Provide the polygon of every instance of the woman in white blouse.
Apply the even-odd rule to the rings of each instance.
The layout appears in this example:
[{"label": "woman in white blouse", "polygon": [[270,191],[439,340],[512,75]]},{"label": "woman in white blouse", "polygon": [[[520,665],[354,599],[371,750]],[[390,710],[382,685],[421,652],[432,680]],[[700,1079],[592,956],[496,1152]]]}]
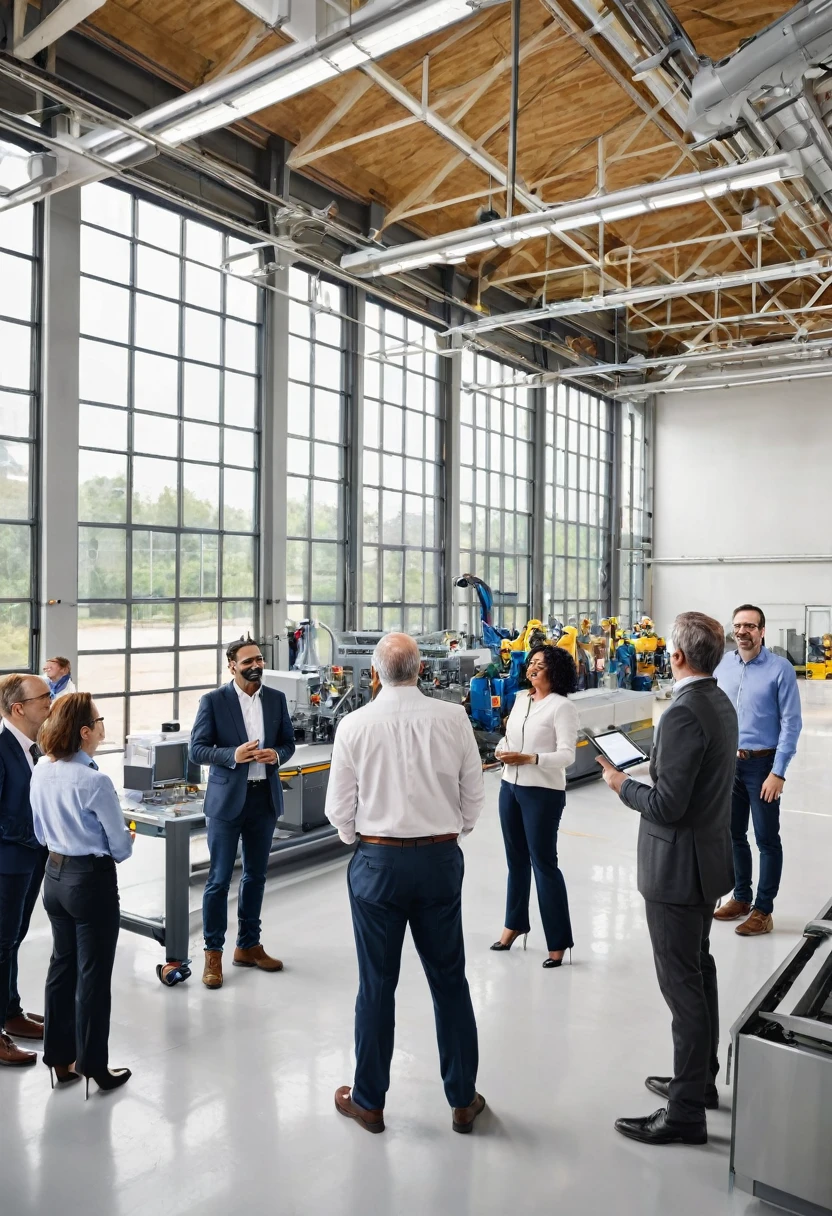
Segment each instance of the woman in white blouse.
[{"label": "woman in white blouse", "polygon": [[528,935],[531,873],[534,869],[540,912],[549,954],[542,967],[559,968],[566,950],[573,946],[566,885],[557,858],[557,833],[565,804],[566,768],[574,761],[578,724],[577,709],[566,697],[577,688],[574,662],[566,650],[549,645],[533,647],[525,668],[530,690],[519,692],[507,723],[506,735],[494,751],[504,766],[498,807],[508,863],[508,880],[505,928],[491,950],[507,951],[519,935]]}]

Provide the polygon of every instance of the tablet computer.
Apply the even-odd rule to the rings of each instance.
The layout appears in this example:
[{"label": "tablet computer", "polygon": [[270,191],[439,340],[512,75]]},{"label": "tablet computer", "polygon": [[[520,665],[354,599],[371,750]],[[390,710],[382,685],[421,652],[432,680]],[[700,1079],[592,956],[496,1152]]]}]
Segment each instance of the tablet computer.
[{"label": "tablet computer", "polygon": [[612,730],[592,736],[592,741],[600,753],[617,768],[623,770],[645,762],[649,757],[640,747],[634,743],[620,730]]}]

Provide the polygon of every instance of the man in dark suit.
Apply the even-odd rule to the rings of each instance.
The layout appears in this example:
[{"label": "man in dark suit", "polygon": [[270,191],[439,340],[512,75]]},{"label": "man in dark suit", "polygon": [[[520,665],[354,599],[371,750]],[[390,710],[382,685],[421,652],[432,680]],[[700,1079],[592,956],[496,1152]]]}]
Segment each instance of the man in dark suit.
[{"label": "man in dark suit", "polygon": [[227,924],[227,898],[238,846],[242,839],[243,872],[238,894],[238,936],[232,964],[278,972],[283,966],[281,960],[269,957],[260,943],[260,916],[269,855],[276,822],[283,808],[279,768],[295,751],[294,734],[284,694],[261,684],[264,662],[259,646],[249,636],[231,644],[226,653],[233,681],[202,697],[191,734],[190,757],[196,764],[211,765],[203,809],[207,818],[210,865],[203,901],[203,922],[205,943],[204,986],[214,989],[222,986],[222,952]]},{"label": "man in dark suit", "polygon": [[31,773],[41,754],[35,741],[40,727],[51,710],[51,694],[44,680],[36,676],[12,674],[0,681],[0,712],[3,718],[3,728],[0,732],[0,1065],[19,1067],[36,1063],[36,1053],[18,1048],[10,1036],[35,1040],[43,1038],[43,1017],[23,1012],[17,985],[19,947],[27,933],[31,916],[42,882],[47,854],[35,838],[29,796]]},{"label": "man in dark suit", "polygon": [[717,1108],[718,1001],[716,968],[708,946],[716,899],[732,889],[731,802],[738,733],[736,713],[728,697],[719,689],[712,675],[724,652],[724,633],[718,622],[700,613],[691,612],[678,615],[673,628],[671,666],[676,681],[672,703],[660,720],[650,766],[652,786],[634,780],[601,759],[604,779],[626,805],[641,813],[638,847],[638,888],[643,896],[659,985],[672,1014],[674,1077],[647,1077],[647,1088],[669,1099],[668,1105],[646,1118],[619,1119],[615,1125],[620,1133],[647,1143],[707,1143],[705,1110]]}]

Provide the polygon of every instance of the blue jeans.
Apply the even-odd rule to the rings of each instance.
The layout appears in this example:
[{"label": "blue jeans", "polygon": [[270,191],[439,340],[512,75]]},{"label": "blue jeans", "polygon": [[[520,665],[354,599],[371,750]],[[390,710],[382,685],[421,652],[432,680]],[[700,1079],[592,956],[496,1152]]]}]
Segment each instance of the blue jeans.
[{"label": "blue jeans", "polygon": [[441,1071],[446,1097],[452,1107],[468,1106],[475,1098],[478,1061],[477,1029],[466,976],[461,913],[461,892],[464,869],[463,854],[455,841],[405,848],[360,843],[348,869],[348,886],[359,967],[359,989],[355,1010],[355,1044],[356,1064],[352,1099],[364,1109],[383,1109],[388,1086],[394,1042],[395,1000],[404,935],[408,924],[432,994]]},{"label": "blue jeans", "polygon": [[507,858],[508,876],[505,928],[522,934],[530,930],[529,909],[531,873],[534,869],[540,912],[548,951],[571,949],[573,941],[565,880],[558,866],[557,835],[560,821],[565,805],[565,792],[547,788],[522,786],[503,781],[500,788],[499,811]]},{"label": "blue jeans", "polygon": [[770,914],[779,889],[783,862],[783,853],[779,830],[780,814],[780,799],[768,804],[760,796],[763,783],[771,772],[773,756],[737,760],[733,790],[731,828],[735,877],[734,899],[744,902],[752,903],[752,856],[747,837],[750,814],[752,820],[756,842],[760,852],[760,868],[757,894],[752,905],[762,913]]},{"label": "blue jeans", "polygon": [[212,817],[208,818],[207,825],[210,866],[203,899],[203,925],[206,950],[222,950],[227,926],[228,893],[238,848],[241,840],[243,869],[238,898],[238,926],[237,947],[247,949],[260,943],[260,915],[270,852],[276,819],[267,782],[249,785],[242,813],[234,820],[222,820]]},{"label": "blue jeans", "polygon": [[32,849],[32,864],[29,870],[14,873],[0,873],[0,1030],[6,1020],[20,1016],[23,1012],[18,989],[18,949],[28,930],[32,912],[41,888],[47,854],[47,849]]}]

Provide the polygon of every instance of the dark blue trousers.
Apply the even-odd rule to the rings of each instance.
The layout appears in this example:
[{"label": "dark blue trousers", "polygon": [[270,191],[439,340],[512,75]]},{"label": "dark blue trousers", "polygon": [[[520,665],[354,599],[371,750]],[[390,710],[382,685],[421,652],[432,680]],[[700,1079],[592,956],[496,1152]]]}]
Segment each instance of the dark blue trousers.
[{"label": "dark blue trousers", "polygon": [[[735,877],[734,898],[744,902],[753,902],[753,906],[765,914],[771,914],[779,888],[783,863],[783,852],[780,837],[780,800],[770,803],[764,802],[760,795],[763,783],[771,772],[773,757],[752,757],[746,760],[737,759],[733,789],[731,828]],[[749,813],[753,823],[754,832],[760,855],[760,868],[756,899],[752,899],[752,854],[748,839]]]},{"label": "dark blue trousers", "polygon": [[355,1044],[356,1064],[352,1099],[367,1110],[384,1108],[394,1044],[395,1000],[404,935],[408,923],[432,993],[441,1070],[447,1100],[452,1107],[468,1106],[475,1098],[478,1061],[477,1029],[466,976],[461,913],[461,892],[464,869],[463,855],[455,841],[405,848],[360,843],[348,869],[348,885],[359,968],[359,989],[355,1010]]},{"label": "dark blue trousers", "polygon": [[522,786],[503,781],[500,789],[499,810],[508,866],[508,877],[505,928],[520,933],[528,932],[531,873],[534,869],[540,912],[548,951],[571,949],[573,941],[565,881],[558,865],[557,836],[560,821],[565,805],[565,792],[546,788]]},{"label": "dark blue trousers", "polygon": [[228,894],[238,847],[241,841],[243,869],[238,898],[238,927],[237,946],[244,950],[259,944],[261,927],[260,915],[269,858],[276,820],[267,781],[249,785],[242,813],[234,820],[221,820],[211,816],[207,821],[207,827],[210,867],[203,898],[203,927],[206,950],[222,950],[226,933]]},{"label": "dark blue trousers", "polygon": [[0,873],[0,1030],[5,1021],[21,1015],[23,1011],[18,990],[18,956],[19,946],[27,934],[31,917],[42,883],[47,853],[46,849],[32,849],[31,868],[14,873]]}]

